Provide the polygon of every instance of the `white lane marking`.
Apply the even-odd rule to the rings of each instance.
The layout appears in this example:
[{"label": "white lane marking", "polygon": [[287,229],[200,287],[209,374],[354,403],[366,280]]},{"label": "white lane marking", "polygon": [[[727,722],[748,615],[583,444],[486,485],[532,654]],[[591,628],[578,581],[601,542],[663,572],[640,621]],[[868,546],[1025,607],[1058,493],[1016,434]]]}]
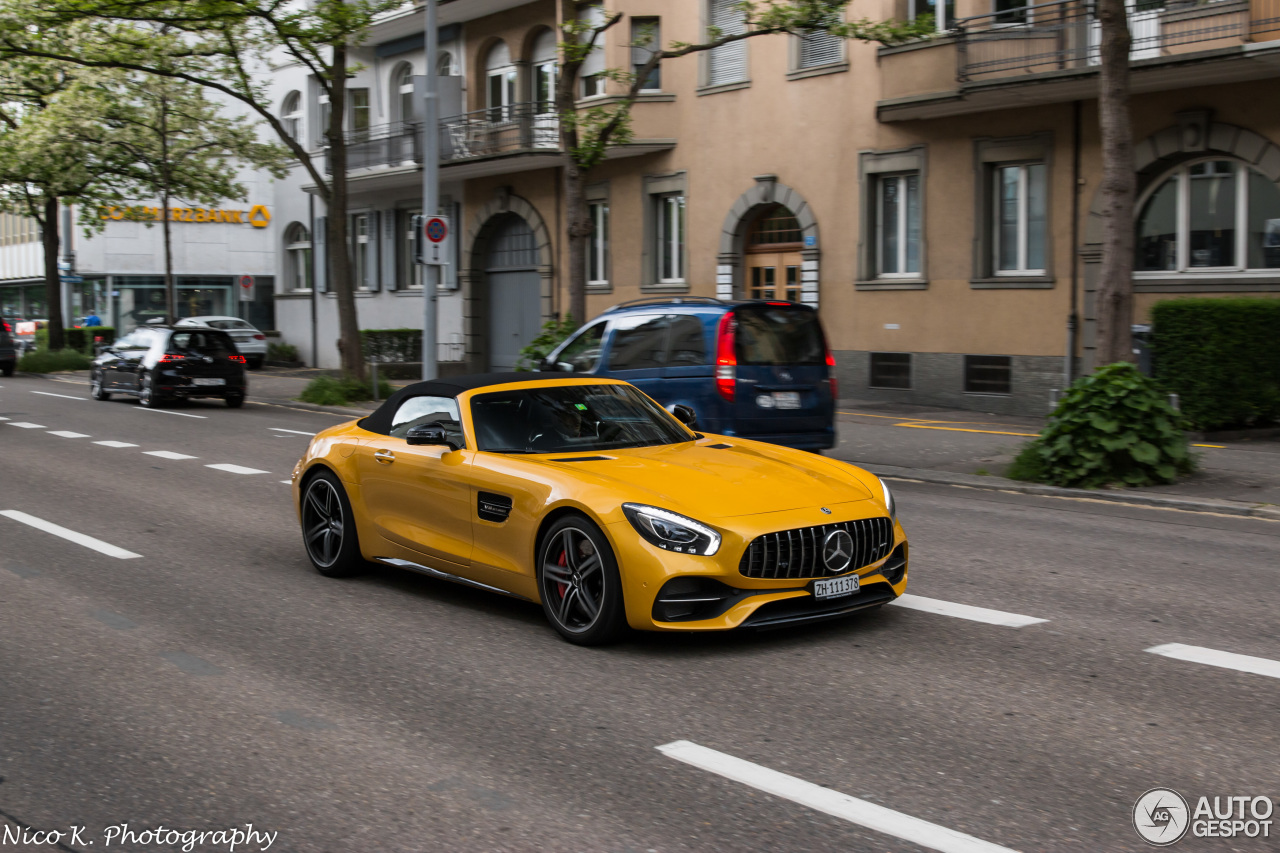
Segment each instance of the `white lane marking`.
[{"label": "white lane marking", "polygon": [[139,445],[126,442],[107,440],[92,442],[97,445],[114,448],[136,447]]},{"label": "white lane marking", "polygon": [[5,417],[0,417],[0,421],[6,421],[10,420],[9,418]]},{"label": "white lane marking", "polygon": [[251,474],[265,474],[270,472],[259,469],[252,468],[226,463],[219,463],[217,464],[209,464],[204,467],[236,474],[250,475]]},{"label": "white lane marking", "polygon": [[31,391],[30,393],[46,396],[58,397],[67,399],[80,400],[85,400],[89,398],[83,397],[59,394],[49,392]]},{"label": "white lane marking", "polygon": [[1049,621],[1045,619],[928,598],[910,594],[904,594],[890,604],[935,614],[956,617],[1000,626],[1018,628]]},{"label": "white lane marking", "polygon": [[269,428],[267,429],[279,432],[310,436],[313,436],[317,433],[303,431],[280,428]]},{"label": "white lane marking", "polygon": [[136,410],[142,411],[159,413],[187,417],[192,418],[207,419],[207,416],[198,415],[164,410],[160,409],[147,408],[139,406]]},{"label": "white lane marking", "polygon": [[146,451],[144,455],[150,455],[165,459],[176,460],[194,459],[199,457],[168,451]]},{"label": "white lane marking", "polygon": [[28,514],[14,510],[0,511],[1,515],[43,531],[115,558],[124,559],[138,558],[142,556],[89,536],[68,529]]},{"label": "white lane marking", "polygon": [[9,425],[25,429],[47,429],[45,426],[28,422],[10,422]]},{"label": "white lane marking", "polygon": [[1015,853],[1009,848],[1003,847],[800,779],[687,741],[677,741],[656,748],[668,757],[847,821],[945,853]]},{"label": "white lane marking", "polygon": [[89,435],[68,431],[55,431],[51,430],[48,434],[66,438],[78,438],[89,437]]},{"label": "white lane marking", "polygon": [[1280,679],[1280,661],[1176,643],[1171,643],[1150,648],[1145,651],[1155,654],[1175,659],[1231,669]]}]

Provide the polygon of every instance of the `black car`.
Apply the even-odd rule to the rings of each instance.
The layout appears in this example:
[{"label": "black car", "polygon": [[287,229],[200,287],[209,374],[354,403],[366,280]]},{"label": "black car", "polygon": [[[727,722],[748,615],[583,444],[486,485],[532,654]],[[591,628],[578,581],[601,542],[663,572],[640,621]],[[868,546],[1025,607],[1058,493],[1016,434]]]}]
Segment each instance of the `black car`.
[{"label": "black car", "polygon": [[93,361],[90,374],[91,395],[98,400],[108,400],[113,393],[135,395],[143,406],[156,407],[168,400],[201,397],[224,398],[229,407],[238,408],[243,405],[247,393],[246,358],[239,354],[233,341],[225,332],[209,329],[175,328],[164,326],[148,326],[136,329],[108,347]]},{"label": "black car", "polygon": [[6,318],[0,318],[0,372],[6,377],[12,376],[15,371],[18,355],[17,346],[12,333],[12,322]]}]

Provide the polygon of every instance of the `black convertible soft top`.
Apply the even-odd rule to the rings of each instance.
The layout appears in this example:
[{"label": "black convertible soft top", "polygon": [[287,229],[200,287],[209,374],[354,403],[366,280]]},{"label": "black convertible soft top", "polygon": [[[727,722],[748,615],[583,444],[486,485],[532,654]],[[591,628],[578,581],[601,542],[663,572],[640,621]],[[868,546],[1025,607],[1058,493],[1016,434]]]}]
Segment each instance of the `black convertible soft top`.
[{"label": "black convertible soft top", "polygon": [[461,393],[487,387],[512,383],[543,380],[551,382],[567,379],[600,379],[589,374],[569,373],[504,372],[500,373],[476,374],[430,380],[403,387],[391,395],[374,413],[360,421],[359,425],[365,430],[386,435],[390,433],[393,416],[406,398],[424,396],[456,397]]}]

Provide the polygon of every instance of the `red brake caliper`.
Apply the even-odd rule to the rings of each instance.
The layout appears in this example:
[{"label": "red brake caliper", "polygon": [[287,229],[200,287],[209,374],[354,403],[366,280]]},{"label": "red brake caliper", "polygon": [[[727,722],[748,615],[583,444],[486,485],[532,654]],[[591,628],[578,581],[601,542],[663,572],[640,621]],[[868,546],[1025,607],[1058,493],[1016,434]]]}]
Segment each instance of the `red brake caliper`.
[{"label": "red brake caliper", "polygon": [[[562,550],[561,554],[557,561],[557,565],[563,567],[567,566],[567,552]],[[561,598],[562,601],[568,590],[568,584],[563,582],[558,582],[558,587]]]}]

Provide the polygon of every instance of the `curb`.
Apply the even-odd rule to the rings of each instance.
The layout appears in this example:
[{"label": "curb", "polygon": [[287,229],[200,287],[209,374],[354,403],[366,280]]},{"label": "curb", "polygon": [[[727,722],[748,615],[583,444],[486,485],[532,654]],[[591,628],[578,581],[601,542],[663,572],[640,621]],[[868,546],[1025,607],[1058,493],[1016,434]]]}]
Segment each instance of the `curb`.
[{"label": "curb", "polygon": [[1094,490],[1066,488],[1024,483],[991,476],[983,476],[881,465],[859,465],[866,470],[889,479],[913,480],[936,484],[959,486],[984,490],[1014,492],[1033,495],[1094,500],[1192,512],[1205,512],[1280,521],[1280,509],[1235,501],[1203,500],[1140,493],[1129,490]]}]

